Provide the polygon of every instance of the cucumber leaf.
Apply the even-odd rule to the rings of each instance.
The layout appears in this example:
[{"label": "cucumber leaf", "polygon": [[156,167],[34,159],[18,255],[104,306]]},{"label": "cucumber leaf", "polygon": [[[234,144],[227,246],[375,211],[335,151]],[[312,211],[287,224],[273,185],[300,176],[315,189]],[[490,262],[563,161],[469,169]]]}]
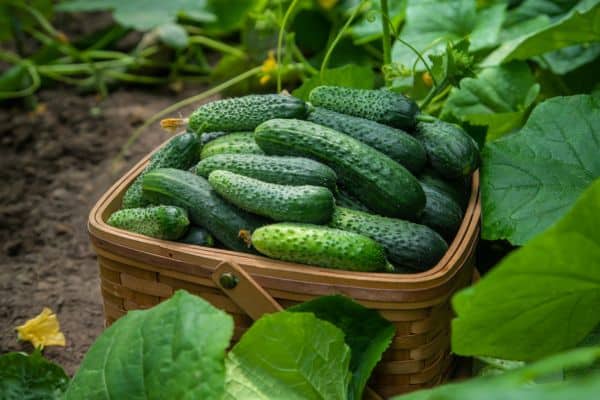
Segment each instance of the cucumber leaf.
[{"label": "cucumber leaf", "polygon": [[576,346],[600,323],[600,269],[596,268],[600,259],[600,231],[596,228],[600,222],[600,178],[578,199],[574,207],[554,226],[512,253],[475,285],[456,294],[452,302],[457,315],[452,324],[452,350],[458,354],[496,357],[506,359],[531,361]]},{"label": "cucumber leaf", "polygon": [[188,46],[189,38],[187,32],[181,25],[173,23],[167,23],[156,28],[156,31],[160,40],[166,45],[172,48],[177,49],[183,49]]},{"label": "cucumber leaf", "polygon": [[232,318],[200,298],[179,290],[172,298],[148,310],[142,311],[132,311],[117,321],[98,338],[86,355],[77,373],[68,388],[65,399],[160,399],[175,398],[179,399],[220,398],[224,392],[225,369],[224,356],[234,329]]},{"label": "cucumber leaf", "polygon": [[351,351],[350,371],[353,373],[349,388],[348,399],[362,399],[363,391],[375,365],[380,361],[383,353],[389,346],[395,334],[395,329],[393,324],[380,316],[377,311],[368,309],[344,296],[325,296],[286,309],[295,312],[310,312],[320,319],[332,323],[344,332],[345,340]]},{"label": "cucumber leaf", "polygon": [[8,353],[0,356],[0,398],[4,399],[37,400],[49,400],[61,398],[61,394],[66,388],[69,382],[69,378],[61,367],[51,362],[44,358],[39,350],[35,350],[31,355],[15,352]]},{"label": "cucumber leaf", "polygon": [[348,64],[342,67],[324,70],[323,78],[318,74],[307,80],[299,87],[292,92],[293,95],[304,100],[308,100],[309,93],[314,88],[320,85],[332,85],[364,89],[373,89],[375,82],[375,75],[371,67]]},{"label": "cucumber leaf", "polygon": [[520,132],[487,143],[482,152],[483,167],[482,171],[483,237],[488,240],[505,239],[516,245],[521,245],[554,223],[569,209],[583,190],[600,175],[600,99],[587,95],[578,95],[567,97],[557,97],[547,100],[536,107]]},{"label": "cucumber leaf", "polygon": [[540,86],[536,82],[527,64],[523,62],[514,62],[504,65],[485,69],[475,78],[466,78],[461,81],[459,88],[453,88],[444,106],[443,114],[449,114],[460,120],[469,122],[471,125],[488,126],[487,139],[494,139],[520,126],[539,92]]},{"label": "cucumber leaf", "polygon": [[348,368],[351,356],[349,347],[345,344],[343,333],[336,327],[328,322],[320,320],[310,313],[294,313],[284,312],[263,316],[249,329],[229,353],[226,361],[227,371],[225,399],[240,400],[269,399],[301,400],[346,399],[348,385],[351,375]]},{"label": "cucumber leaf", "polygon": [[538,61],[542,66],[547,68],[555,74],[562,75],[572,71],[594,60],[600,56],[600,42],[587,45],[576,45],[567,47],[551,52],[545,54],[539,57]]}]

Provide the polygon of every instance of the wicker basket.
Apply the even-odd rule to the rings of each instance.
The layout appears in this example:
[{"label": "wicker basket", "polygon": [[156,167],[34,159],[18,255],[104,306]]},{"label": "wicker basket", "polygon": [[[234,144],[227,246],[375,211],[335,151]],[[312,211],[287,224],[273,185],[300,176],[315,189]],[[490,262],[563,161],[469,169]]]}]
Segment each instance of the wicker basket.
[{"label": "wicker basket", "polygon": [[[110,214],[120,207],[122,196],[128,186],[144,167],[150,154],[126,174],[107,191],[92,209],[89,218],[89,231],[99,262],[105,320],[107,326],[130,310],[148,308],[171,296],[176,289],[183,289],[200,296],[232,316],[235,323],[234,339],[238,338],[261,313],[277,310],[278,306],[287,307],[320,295],[345,294],[366,306],[380,311],[381,315],[396,325],[396,336],[375,371],[369,385],[379,396],[385,397],[435,385],[447,379],[454,365],[449,344],[449,331],[452,314],[449,299],[454,292],[470,283],[474,270],[474,251],[478,240],[480,213],[479,198],[479,177],[477,172],[473,175],[471,195],[464,219],[456,236],[445,255],[435,267],[425,272],[408,275],[352,272],[326,269],[272,260],[267,258],[219,249],[209,248],[158,240],[113,228],[105,223]],[[219,284],[219,275],[226,270],[240,274],[244,284],[231,290],[225,289]],[[371,390],[369,396],[377,398]]]}]

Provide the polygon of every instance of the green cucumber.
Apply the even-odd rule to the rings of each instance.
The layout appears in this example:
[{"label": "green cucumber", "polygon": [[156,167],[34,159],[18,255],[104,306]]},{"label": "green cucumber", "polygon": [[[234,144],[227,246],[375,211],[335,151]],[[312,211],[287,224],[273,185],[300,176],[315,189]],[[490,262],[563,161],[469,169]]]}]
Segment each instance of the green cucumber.
[{"label": "green cucumber", "polygon": [[458,125],[442,121],[437,119],[433,122],[420,122],[417,126],[417,132],[415,136],[423,145],[426,151],[431,165],[436,172],[446,178],[454,178],[467,177],[478,168],[479,160],[479,151],[473,139]]},{"label": "green cucumber", "polygon": [[341,184],[362,203],[370,209],[382,215],[415,218],[425,206],[425,196],[417,179],[405,168],[382,153],[351,137],[327,127],[306,121],[287,119],[274,119],[261,124],[255,131],[255,141],[266,154],[307,157],[315,159],[331,167],[336,173]]},{"label": "green cucumber", "polygon": [[419,223],[428,226],[446,238],[451,239],[458,229],[462,221],[463,215],[463,211],[460,205],[450,196],[445,192],[439,189],[438,187],[421,182],[421,184],[426,196],[426,205],[418,220]]},{"label": "green cucumber", "polygon": [[215,101],[201,106],[192,113],[188,121],[188,128],[197,133],[212,131],[238,131],[253,130],[262,122],[275,118],[304,118],[307,111],[307,106],[305,102],[289,95],[265,94],[263,95],[252,95]]},{"label": "green cucumber", "polygon": [[278,221],[298,222],[319,224],[328,222],[331,218],[334,206],[333,194],[327,188],[319,186],[296,186],[282,185],[265,182],[252,178],[222,170],[217,170],[210,173],[208,180],[217,193],[233,204],[247,211]]},{"label": "green cucumber", "polygon": [[309,100],[312,105],[324,108],[341,113],[367,119],[402,129],[412,129],[416,123],[416,119],[419,109],[415,102],[401,94],[384,89],[377,90],[359,89],[331,86],[318,86],[309,93]]},{"label": "green cucumber", "polygon": [[434,188],[447,196],[451,198],[465,210],[469,199],[468,189],[470,185],[470,179],[467,183],[464,179],[452,180],[446,180],[441,177],[431,169],[427,169],[421,173],[418,178],[420,182]]},{"label": "green cucumber", "polygon": [[162,205],[158,206],[143,208],[134,208],[124,209],[114,212],[107,221],[108,224],[115,227],[155,238],[167,240],[175,240],[184,235],[189,225],[188,215],[185,209],[178,207]]},{"label": "green cucumber", "polygon": [[197,226],[191,226],[186,234],[177,241],[184,243],[191,244],[208,247],[214,247],[214,239],[212,235],[205,229],[201,227]]},{"label": "green cucumber", "polygon": [[336,205],[338,206],[366,212],[370,212],[370,210],[363,204],[347,192],[345,189],[339,188],[335,195],[336,201]]},{"label": "green cucumber", "polygon": [[175,169],[157,169],[145,175],[143,181],[143,190],[144,196],[147,200],[156,204],[168,204],[178,206],[187,209],[191,223],[205,228],[218,240],[228,248],[244,252],[251,252],[244,239],[240,235],[241,231],[252,231],[260,226],[266,224],[265,220],[232,206],[220,197],[212,188],[206,179],[189,172]]},{"label": "green cucumber", "polygon": [[385,271],[388,267],[383,247],[368,237],[359,234],[317,225],[286,223],[279,223],[262,227],[254,231],[252,238],[252,243],[259,252],[272,258],[288,261],[330,268],[368,272]]},{"label": "green cucumber", "polygon": [[226,135],[230,133],[231,132],[216,131],[213,131],[209,132],[204,132],[199,135],[199,139],[202,146],[204,146],[208,143],[218,138]]},{"label": "green cucumber", "polygon": [[384,217],[363,212],[340,207],[336,207],[330,225],[332,227],[368,236],[379,243],[385,248],[387,257],[392,263],[400,268],[410,268],[421,271],[427,270],[436,264],[446,252],[448,246],[442,237],[430,228],[426,226],[398,219]]},{"label": "green cucumber", "polygon": [[343,114],[320,107],[315,107],[308,115],[307,120],[321,125],[326,126],[348,135],[382,152],[414,173],[422,170],[427,160],[427,156],[423,147],[419,141],[404,131],[373,121],[366,119]]},{"label": "green cucumber", "polygon": [[214,170],[225,170],[264,181],[277,184],[299,186],[303,185],[324,186],[335,192],[337,176],[332,169],[321,163],[307,158],[295,157],[283,157],[249,154],[218,154],[200,161],[197,165],[195,171],[199,175],[206,177]]},{"label": "green cucumber", "polygon": [[198,156],[200,145],[196,134],[190,133],[184,133],[174,137],[169,141],[152,156],[147,165],[138,177],[134,181],[127,190],[123,198],[122,205],[123,208],[135,208],[147,206],[149,204],[144,201],[142,194],[142,180],[144,175],[148,172],[158,168],[167,168],[188,169],[198,161]]},{"label": "green cucumber", "polygon": [[205,145],[200,152],[200,159],[202,160],[218,154],[264,154],[255,142],[251,132],[235,132],[237,133],[232,133],[216,138]]}]

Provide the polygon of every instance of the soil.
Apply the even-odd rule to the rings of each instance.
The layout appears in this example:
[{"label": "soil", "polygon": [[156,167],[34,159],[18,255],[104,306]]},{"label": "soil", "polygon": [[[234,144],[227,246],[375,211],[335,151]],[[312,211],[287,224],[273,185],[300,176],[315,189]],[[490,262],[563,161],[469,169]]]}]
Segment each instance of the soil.
[{"label": "soil", "polygon": [[10,351],[32,351],[28,343],[18,342],[15,328],[47,307],[56,312],[67,341],[66,347],[49,347],[44,350],[47,357],[63,366],[70,375],[74,373],[88,348],[103,329],[103,320],[97,264],[94,253],[89,243],[86,224],[89,210],[100,196],[114,181],[143,156],[170,136],[156,125],[146,130],[141,137],[130,149],[119,167],[114,168],[113,160],[136,127],[159,110],[193,93],[183,93],[177,96],[167,93],[151,93],[129,89],[115,92],[102,101],[94,95],[82,96],[71,90],[55,89],[38,93],[39,108],[33,113],[20,108],[0,108],[0,260],[0,354]]}]

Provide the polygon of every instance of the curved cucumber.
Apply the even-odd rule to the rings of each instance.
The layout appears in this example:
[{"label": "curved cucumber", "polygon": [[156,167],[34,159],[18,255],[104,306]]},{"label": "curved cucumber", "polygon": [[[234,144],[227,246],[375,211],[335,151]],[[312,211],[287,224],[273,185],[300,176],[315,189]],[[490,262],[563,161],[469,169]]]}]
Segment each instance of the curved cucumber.
[{"label": "curved cucumber", "polygon": [[205,229],[201,227],[195,226],[191,226],[185,236],[181,237],[178,241],[184,243],[191,244],[208,247],[214,247],[214,239],[212,235]]},{"label": "curved cucumber", "polygon": [[209,132],[204,132],[199,135],[199,139],[202,146],[204,146],[208,143],[218,138],[226,135],[230,133],[231,132],[216,131],[213,131]]},{"label": "curved cucumber", "polygon": [[345,208],[336,207],[330,225],[332,227],[357,233],[367,236],[378,242],[385,248],[388,259],[394,264],[401,268],[406,267],[422,271],[434,266],[443,256],[448,247],[443,238],[434,231],[426,226],[417,224],[402,220],[383,217]]},{"label": "curved cucumber", "polygon": [[183,209],[178,207],[161,205],[153,207],[124,209],[114,212],[107,221],[109,225],[129,231],[160,239],[171,240],[179,239],[186,231],[189,225],[188,213]]},{"label": "curved cucumber", "polygon": [[415,218],[425,205],[425,196],[419,183],[409,171],[385,155],[365,144],[349,136],[329,128],[306,121],[286,119],[274,119],[261,124],[255,131],[255,141],[267,154],[297,156],[312,158],[327,164],[335,171],[341,184],[353,195],[370,209],[382,215]]},{"label": "curved cucumber", "polygon": [[384,271],[388,266],[383,248],[377,243],[368,237],[354,233],[316,225],[304,224],[280,223],[265,226],[254,231],[252,238],[253,245],[259,252],[272,258],[330,268],[369,272],[378,271]]},{"label": "curved cucumber", "polygon": [[299,186],[303,185],[324,186],[335,192],[337,176],[332,169],[321,163],[307,158],[295,157],[283,157],[249,154],[219,154],[200,161],[197,165],[195,171],[199,175],[206,177],[214,170],[225,170],[267,182],[285,185]]},{"label": "curved cucumber", "polygon": [[142,180],[144,175],[148,172],[158,168],[168,168],[187,169],[197,162],[200,145],[196,134],[192,133],[184,133],[174,137],[169,141],[153,155],[144,169],[127,190],[123,198],[122,205],[123,208],[135,208],[147,206],[149,204],[143,199],[142,192]]},{"label": "curved cucumber", "polygon": [[422,170],[427,160],[427,156],[423,147],[419,141],[404,131],[366,119],[343,114],[320,107],[317,107],[308,114],[307,120],[336,130],[346,134],[382,152],[414,173]]},{"label": "curved cucumber", "polygon": [[251,252],[244,240],[240,236],[240,231],[252,231],[267,222],[260,218],[245,212],[227,203],[214,191],[206,179],[189,172],[175,169],[157,169],[145,175],[143,181],[143,188],[144,196],[148,201],[159,204],[168,204],[178,206],[187,209],[192,223],[204,227],[217,239],[227,247],[238,251]]},{"label": "curved cucumber", "polygon": [[328,222],[331,218],[334,206],[333,194],[326,188],[318,186],[297,186],[281,185],[265,182],[252,178],[221,170],[217,170],[210,173],[208,181],[218,193],[230,202],[247,211],[279,221],[299,222],[320,224]]},{"label": "curved cucumber", "polygon": [[463,216],[463,212],[460,205],[450,196],[436,187],[422,182],[421,184],[426,196],[426,205],[418,220],[419,223],[428,226],[446,238],[451,239],[458,229],[462,221]]},{"label": "curved cucumber", "polygon": [[378,90],[359,89],[331,86],[318,86],[309,93],[309,100],[312,105],[321,107],[341,113],[371,120],[384,124],[404,129],[412,129],[416,123],[416,116],[419,112],[419,108],[414,101],[401,94],[382,89]]},{"label": "curved cucumber", "polygon": [[265,94],[263,95],[249,95],[241,97],[220,100],[204,104],[194,111],[189,118],[188,128],[197,133],[212,131],[234,131],[253,130],[262,122],[275,118],[304,118],[307,111],[307,106],[305,102],[289,95]]},{"label": "curved cucumber", "polygon": [[221,136],[207,143],[202,149],[200,155],[201,160],[211,157],[218,154],[264,154],[255,142],[251,132],[236,132]]}]

